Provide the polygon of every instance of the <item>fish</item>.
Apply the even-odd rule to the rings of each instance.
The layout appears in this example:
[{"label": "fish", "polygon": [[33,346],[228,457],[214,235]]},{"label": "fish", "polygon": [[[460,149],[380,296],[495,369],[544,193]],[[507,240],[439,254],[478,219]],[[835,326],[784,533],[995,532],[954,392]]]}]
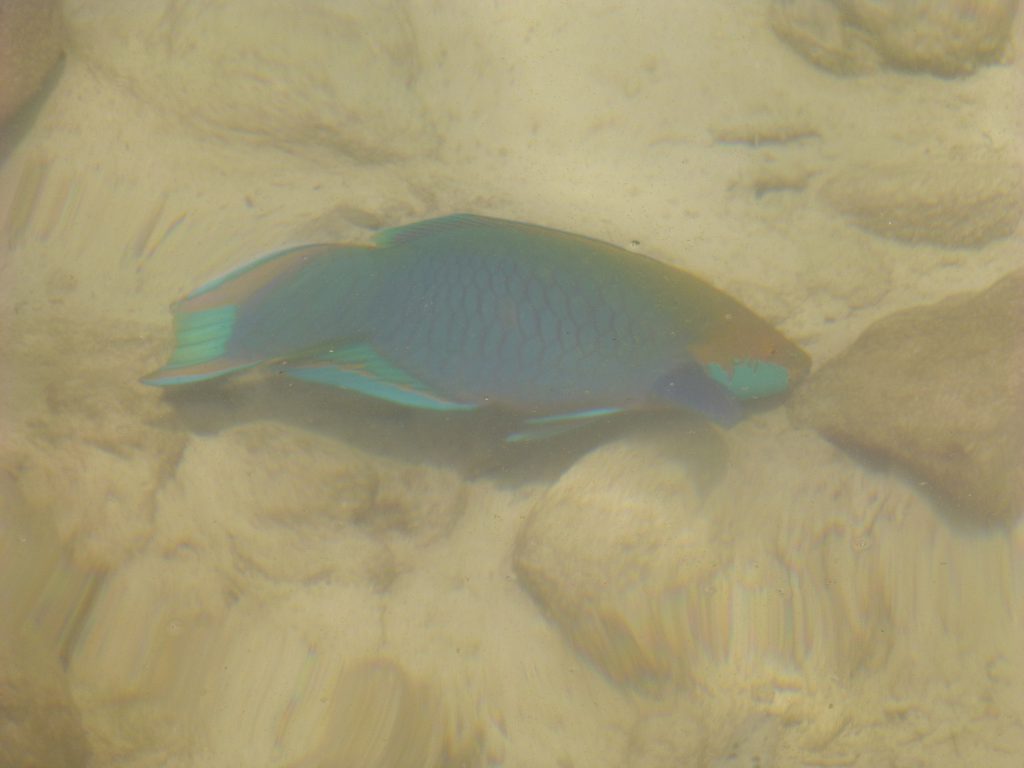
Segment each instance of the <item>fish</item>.
[{"label": "fish", "polygon": [[619,413],[657,410],[694,412],[726,428],[743,418],[742,402],[784,394],[807,375],[812,361],[802,349],[738,301],[694,275],[657,260],[596,239],[546,227],[471,214],[456,214],[378,231],[368,244],[314,243],[277,250],[200,287],[172,306],[175,346],[165,366],[141,379],[144,384],[167,387],[190,384],[260,367],[300,380],[343,389],[411,408],[448,412],[498,408],[514,414],[523,428],[506,438],[515,441],[543,438]]}]

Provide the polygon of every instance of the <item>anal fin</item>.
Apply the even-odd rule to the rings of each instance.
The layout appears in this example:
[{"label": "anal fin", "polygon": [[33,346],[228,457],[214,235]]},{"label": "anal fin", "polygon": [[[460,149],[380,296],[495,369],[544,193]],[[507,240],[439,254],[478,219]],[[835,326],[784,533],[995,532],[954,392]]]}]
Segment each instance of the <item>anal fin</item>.
[{"label": "anal fin", "polygon": [[623,412],[621,408],[610,407],[532,418],[524,421],[524,428],[507,436],[505,440],[512,443],[546,439],[578,429],[593,423],[600,418]]}]

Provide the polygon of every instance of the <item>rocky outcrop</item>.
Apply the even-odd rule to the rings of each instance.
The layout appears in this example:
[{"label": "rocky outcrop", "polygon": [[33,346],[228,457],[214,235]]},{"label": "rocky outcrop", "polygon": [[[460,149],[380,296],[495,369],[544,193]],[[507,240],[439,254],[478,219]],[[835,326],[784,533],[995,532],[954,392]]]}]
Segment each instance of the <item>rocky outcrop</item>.
[{"label": "rocky outcrop", "polygon": [[131,325],[104,326],[91,316],[77,315],[74,320],[43,320],[15,323],[7,358],[16,374],[15,384],[19,405],[12,421],[25,421],[29,429],[10,429],[9,460],[17,469],[15,482],[27,508],[34,514],[50,517],[74,564],[85,571],[107,571],[117,567],[143,547],[152,534],[156,490],[180,458],[186,439],[158,426],[171,410],[155,395],[145,392],[135,382],[138,359],[157,346]]},{"label": "rocky outcrop", "polygon": [[1,0],[0,5],[0,94],[0,125],[5,122],[38,91],[60,57],[63,46],[63,36],[60,3],[56,0]]},{"label": "rocky outcrop", "polygon": [[445,741],[449,727],[444,703],[439,693],[427,683],[411,678],[399,664],[387,659],[376,659],[358,663],[343,670],[339,676],[331,700],[324,740],[315,751],[298,764],[295,768],[315,768],[326,765],[349,765],[370,768],[439,768],[450,765],[476,766],[480,763],[476,756],[460,755],[456,757],[447,751]]},{"label": "rocky outcrop", "polygon": [[71,3],[67,10],[68,29],[77,54],[103,70],[114,72],[144,99],[206,135],[304,149],[323,148],[365,163],[430,151],[438,141],[416,90],[418,55],[417,43],[403,2],[349,3],[342,7],[314,3],[301,11],[269,0],[230,0],[214,5],[183,3],[168,11],[158,3],[127,13],[116,3]]},{"label": "rocky outcrop", "polygon": [[359,581],[367,578],[384,590],[403,568],[403,555],[447,532],[464,509],[464,486],[453,471],[414,466],[373,457],[334,441],[270,422],[233,427],[218,435],[191,441],[173,478],[159,494],[161,546],[209,549],[217,558],[229,554],[253,573],[290,582],[332,578]]},{"label": "rocky outcrop", "polygon": [[970,74],[982,65],[1000,60],[1006,49],[1018,1],[1012,0],[776,0],[772,9],[772,25],[778,35],[814,64],[840,74],[852,74],[869,71],[880,66],[951,76]]},{"label": "rocky outcrop", "polygon": [[836,441],[896,463],[945,496],[960,517],[983,523],[1010,523],[1024,510],[1024,269],[1008,276],[977,295],[949,299],[933,306],[908,310],[881,320],[867,330],[850,349],[818,371],[798,392],[791,409],[796,419]]},{"label": "rocky outcrop", "polygon": [[689,660],[680,654],[664,652],[668,645],[660,601],[665,588],[707,578],[714,569],[708,521],[701,512],[697,484],[685,465],[664,458],[661,444],[641,441],[621,441],[598,449],[574,466],[547,492],[534,511],[519,541],[515,566],[527,587],[575,645],[617,682],[654,688],[685,675]]},{"label": "rocky outcrop", "polygon": [[89,764],[90,754],[79,711],[72,700],[65,674],[57,659],[37,648],[33,642],[13,642],[6,632],[14,629],[7,626],[0,638],[0,763],[7,768],[84,768]]},{"label": "rocky outcrop", "polygon": [[953,248],[980,247],[992,241],[1009,236],[1017,229],[1024,209],[1024,182],[1020,168],[1011,158],[998,153],[977,151],[950,156],[941,160],[933,158],[869,165],[838,173],[822,185],[821,194],[826,203],[861,229],[883,237],[909,243],[924,243]]},{"label": "rocky outcrop", "polygon": [[[937,675],[963,675],[963,664],[978,664],[1005,639],[1012,588],[1010,555],[1001,536],[965,536],[936,517],[926,498],[896,476],[862,467],[809,431],[775,431],[749,422],[730,431],[724,471],[716,475],[680,459],[696,445],[639,435],[600,447],[573,467],[539,500],[526,524],[513,558],[520,581],[572,647],[608,678],[667,707],[665,713],[637,723],[630,742],[630,765],[661,766],[686,764],[702,755],[707,765],[822,763],[849,750],[859,737],[851,723],[878,723],[882,713],[849,694],[887,664],[901,668],[900,696],[925,696],[910,688]],[[966,628],[988,648],[967,660],[962,655],[962,635],[943,627]],[[699,711],[684,697],[672,698],[679,691],[701,691]],[[782,713],[791,725],[781,729],[775,717]],[[749,762],[729,763],[729,756],[746,755]],[[669,701],[689,703],[672,711]]]}]

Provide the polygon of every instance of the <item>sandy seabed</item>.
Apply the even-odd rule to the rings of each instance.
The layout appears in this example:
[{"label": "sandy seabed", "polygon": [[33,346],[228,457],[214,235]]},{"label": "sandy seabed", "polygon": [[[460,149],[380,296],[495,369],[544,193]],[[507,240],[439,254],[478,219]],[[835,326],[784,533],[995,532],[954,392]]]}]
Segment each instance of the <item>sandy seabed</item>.
[{"label": "sandy seabed", "polygon": [[1016,203],[1021,153],[1020,20],[1002,58],[958,79],[894,69],[859,52],[843,77],[812,65],[772,29],[774,3],[390,3],[146,2],[68,0],[62,69],[0,165],[0,615],[0,687],[21,713],[0,730],[0,754],[11,764],[126,766],[760,766],[1020,766],[1024,747],[1024,529],[964,527],[913,476],[841,450],[775,408],[725,433],[681,418],[519,448],[503,447],[500,425],[406,413],[337,393],[253,377],[166,397],[136,381],[163,361],[170,344],[168,303],[215,274],[284,245],[316,240],[367,240],[374,229],[461,210],[535,222],[625,245],[703,275],[778,325],[822,364],[844,350],[873,322],[900,310],[986,287],[1024,264]]}]

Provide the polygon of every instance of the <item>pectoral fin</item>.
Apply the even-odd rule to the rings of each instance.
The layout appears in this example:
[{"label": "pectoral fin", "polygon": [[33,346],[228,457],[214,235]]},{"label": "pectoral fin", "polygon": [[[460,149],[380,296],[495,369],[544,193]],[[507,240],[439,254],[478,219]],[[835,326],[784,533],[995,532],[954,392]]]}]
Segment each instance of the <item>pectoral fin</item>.
[{"label": "pectoral fin", "polygon": [[707,374],[698,362],[692,361],[678,367],[659,381],[654,394],[657,398],[699,413],[720,425],[728,427],[737,423],[742,417],[742,410],[736,399],[727,387]]},{"label": "pectoral fin", "polygon": [[438,411],[469,410],[477,408],[476,404],[453,401],[382,357],[369,345],[361,344],[336,350],[330,350],[314,356],[295,361],[287,361],[277,366],[280,372],[297,379],[344,389],[405,406]]}]

